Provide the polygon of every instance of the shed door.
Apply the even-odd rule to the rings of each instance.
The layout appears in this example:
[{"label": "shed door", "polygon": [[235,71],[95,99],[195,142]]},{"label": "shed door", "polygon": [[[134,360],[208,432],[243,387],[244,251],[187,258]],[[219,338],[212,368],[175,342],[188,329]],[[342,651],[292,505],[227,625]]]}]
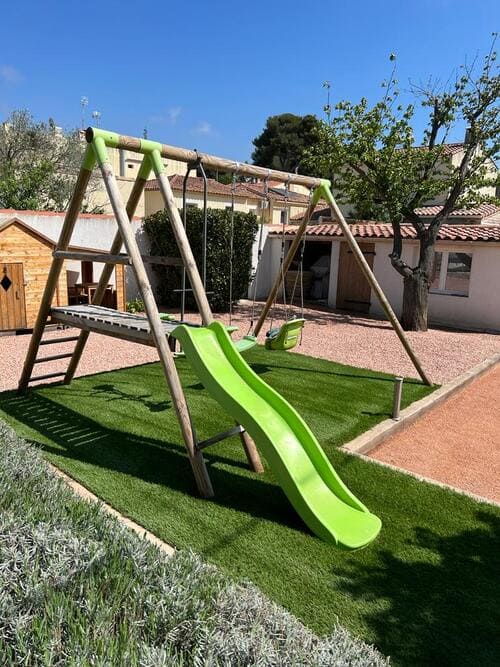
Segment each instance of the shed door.
[{"label": "shed door", "polygon": [[0,330],[12,330],[26,328],[26,315],[24,285],[23,270],[23,263],[13,263],[11,264],[0,264]]},{"label": "shed door", "polygon": [[[360,312],[368,312],[370,307],[371,288],[356,260],[347,242],[341,242],[340,249],[337,295],[336,307],[340,309],[350,310]],[[375,243],[359,243],[359,246],[370,267],[373,268],[373,261],[375,253]]]}]

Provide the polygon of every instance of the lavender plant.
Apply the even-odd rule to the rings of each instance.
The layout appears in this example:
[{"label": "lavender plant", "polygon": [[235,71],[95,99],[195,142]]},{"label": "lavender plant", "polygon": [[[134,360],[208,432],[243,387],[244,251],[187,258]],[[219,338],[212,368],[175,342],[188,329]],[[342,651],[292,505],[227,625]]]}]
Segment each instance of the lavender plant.
[{"label": "lavender plant", "polygon": [[0,421],[0,665],[96,665],[178,666],[257,665],[379,667],[390,663],[373,648],[354,638],[338,624],[329,637],[318,638],[288,612],[269,600],[250,583],[235,583],[191,552],[180,551],[170,558],[146,541],[142,540],[95,504],[80,500],[52,473],[37,450]]}]

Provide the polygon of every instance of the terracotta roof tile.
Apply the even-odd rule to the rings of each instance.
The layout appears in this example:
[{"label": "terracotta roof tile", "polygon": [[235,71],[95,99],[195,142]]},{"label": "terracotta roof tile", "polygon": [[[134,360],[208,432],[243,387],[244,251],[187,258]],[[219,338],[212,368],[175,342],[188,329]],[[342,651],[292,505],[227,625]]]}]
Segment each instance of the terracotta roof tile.
[{"label": "terracotta roof tile", "polygon": [[455,142],[453,143],[448,143],[443,145],[444,153],[452,155],[461,152],[464,148],[464,143],[462,142]]},{"label": "terracotta roof tile", "polygon": [[[214,179],[207,179],[207,190],[208,194],[220,195],[231,199],[232,190],[232,186],[227,184],[220,183]],[[203,178],[199,177],[188,177],[187,184],[187,192],[203,192]],[[237,184],[235,190],[236,196],[259,200],[260,196],[246,187],[245,184]],[[173,190],[182,191],[184,178],[182,175],[177,174],[169,177],[170,184]],[[146,183],[145,189],[149,191],[155,191],[159,190],[159,185],[157,179],[153,179]]]},{"label": "terracotta roof tile", "polygon": [[[445,241],[491,242],[500,242],[500,225],[454,225],[442,225],[438,235],[438,240]],[[372,221],[359,221],[348,225],[356,238],[385,239],[393,239],[393,228],[389,223],[379,223]],[[341,227],[336,223],[325,223],[308,226],[306,232],[307,237],[319,237],[330,238],[344,236]],[[405,224],[401,227],[403,239],[415,239],[417,235],[412,225]],[[275,225],[269,228],[269,235],[281,235],[281,226]],[[285,229],[288,236],[295,236],[298,227],[291,226]]]},{"label": "terracotta roof tile", "polygon": [[[483,204],[470,208],[462,208],[454,210],[450,213],[448,217],[471,217],[484,219],[496,215],[500,215],[500,206],[493,204]],[[426,206],[415,209],[416,214],[423,217],[433,217],[439,213],[443,208],[440,206]]]}]

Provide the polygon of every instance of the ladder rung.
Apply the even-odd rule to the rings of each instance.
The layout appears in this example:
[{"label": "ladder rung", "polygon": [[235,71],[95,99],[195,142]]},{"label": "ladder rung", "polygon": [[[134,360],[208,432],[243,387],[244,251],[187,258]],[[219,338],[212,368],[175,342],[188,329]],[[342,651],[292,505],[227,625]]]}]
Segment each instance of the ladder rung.
[{"label": "ladder rung", "polygon": [[65,371],[63,372],[58,372],[46,374],[38,376],[32,376],[29,380],[30,383],[36,381],[41,380],[58,377],[64,376],[66,373]]},{"label": "ladder rung", "polygon": [[[84,261],[91,261],[100,263],[117,264],[131,265],[131,261],[128,255],[124,253],[114,255],[107,253],[97,253],[85,251],[66,251],[56,250],[52,253],[54,258],[69,259]],[[159,264],[173,266],[183,266],[182,258],[178,257],[165,257],[159,256],[141,255],[143,262],[149,264]]]},{"label": "ladder rung", "polygon": [[79,338],[79,336],[73,336],[69,337],[66,337],[50,339],[42,340],[40,341],[39,345],[44,345],[57,344],[61,343],[77,341]]},{"label": "ladder rung", "polygon": [[41,363],[58,360],[61,359],[72,357],[73,353],[71,352],[69,353],[68,353],[53,355],[35,359],[34,363],[36,364]]}]

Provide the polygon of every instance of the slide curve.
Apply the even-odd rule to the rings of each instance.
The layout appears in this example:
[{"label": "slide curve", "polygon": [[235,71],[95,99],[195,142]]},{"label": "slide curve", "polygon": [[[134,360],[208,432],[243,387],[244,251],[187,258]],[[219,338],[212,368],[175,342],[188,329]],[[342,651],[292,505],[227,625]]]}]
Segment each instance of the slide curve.
[{"label": "slide curve", "polygon": [[180,325],[171,334],[181,342],[186,356],[206,389],[231,416],[246,429],[264,455],[270,467],[294,508],[312,531],[323,540],[347,549],[356,549],[368,545],[380,531],[381,521],[366,508],[344,485],[308,426],[292,406],[253,371],[240,354],[222,324],[214,322],[207,327],[196,328]]}]

